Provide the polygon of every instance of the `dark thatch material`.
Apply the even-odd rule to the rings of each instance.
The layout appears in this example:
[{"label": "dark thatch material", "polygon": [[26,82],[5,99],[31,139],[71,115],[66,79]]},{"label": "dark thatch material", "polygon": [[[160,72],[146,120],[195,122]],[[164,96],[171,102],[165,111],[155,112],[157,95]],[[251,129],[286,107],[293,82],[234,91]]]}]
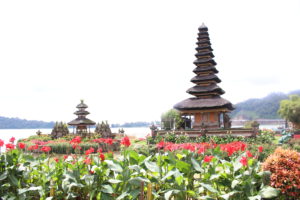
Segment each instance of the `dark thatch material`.
[{"label": "dark thatch material", "polygon": [[216,73],[220,72],[213,66],[209,66],[205,67],[197,67],[192,71],[195,73],[203,72],[212,71],[215,73]]},{"label": "dark thatch material", "polygon": [[219,83],[222,81],[214,74],[210,74],[212,75],[202,76],[196,76],[191,79],[191,82],[196,83],[203,82],[211,80],[217,81],[215,82]]},{"label": "dark thatch material", "polygon": [[174,104],[174,108],[181,111],[186,110],[202,110],[211,109],[226,108],[229,110],[233,110],[234,108],[232,104],[227,100],[220,97],[215,97],[213,98],[202,99],[200,98],[189,98],[180,102],[175,105]]},{"label": "dark thatch material", "polygon": [[214,57],[214,54],[213,53],[208,51],[209,52],[199,52],[194,55],[198,58],[202,56],[208,56],[212,58]]},{"label": "dark thatch material", "polygon": [[201,32],[202,31],[208,31],[208,29],[203,22],[202,25],[197,29]]},{"label": "dark thatch material", "polygon": [[83,125],[94,125],[97,124],[93,121],[87,118],[82,118],[84,119],[78,118],[75,119],[68,123],[68,125],[74,126]]},{"label": "dark thatch material", "polygon": [[210,45],[205,45],[207,46],[197,46],[195,49],[198,51],[206,50],[207,51],[213,51],[213,50]]},{"label": "dark thatch material", "polygon": [[201,58],[203,59],[199,58],[201,59],[197,59],[193,62],[195,65],[200,64],[211,63],[213,65],[217,65],[217,63],[211,58],[203,58],[205,59]]},{"label": "dark thatch material", "polygon": [[73,113],[76,115],[87,115],[91,113],[85,110],[79,110]]},{"label": "dark thatch material", "polygon": [[206,86],[202,86],[196,85],[188,89],[187,92],[188,93],[193,95],[202,94],[208,93],[215,92],[221,95],[225,93],[225,91],[221,89],[218,85],[213,84],[213,85]]},{"label": "dark thatch material", "polygon": [[84,109],[89,107],[83,102],[83,100],[80,101],[82,102],[75,107],[78,108],[84,108]]}]

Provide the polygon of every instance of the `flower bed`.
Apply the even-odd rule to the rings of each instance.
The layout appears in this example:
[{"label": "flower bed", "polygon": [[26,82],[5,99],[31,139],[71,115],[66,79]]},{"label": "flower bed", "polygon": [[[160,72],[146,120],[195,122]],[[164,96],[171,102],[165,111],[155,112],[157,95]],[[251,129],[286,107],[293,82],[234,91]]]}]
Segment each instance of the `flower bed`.
[{"label": "flower bed", "polygon": [[[139,153],[139,149],[133,149],[130,140],[126,137],[119,141],[123,147],[119,157],[114,158],[113,153],[103,153],[102,149],[88,148],[83,156],[71,154],[60,157],[48,157],[50,147],[45,149],[43,154],[36,156],[24,151],[25,147],[20,143],[16,147],[13,142],[5,145],[7,151],[0,156],[0,196],[4,199],[14,198],[23,199],[105,199],[189,199],[251,199],[272,198],[278,195],[278,191],[266,184],[270,173],[260,170],[260,163],[257,159],[263,151],[263,147],[250,151],[244,142],[234,142],[225,144],[205,143],[189,143],[177,144],[161,141],[156,146],[156,153],[150,153],[150,150]],[[77,147],[81,140],[75,139],[70,144]]]}]

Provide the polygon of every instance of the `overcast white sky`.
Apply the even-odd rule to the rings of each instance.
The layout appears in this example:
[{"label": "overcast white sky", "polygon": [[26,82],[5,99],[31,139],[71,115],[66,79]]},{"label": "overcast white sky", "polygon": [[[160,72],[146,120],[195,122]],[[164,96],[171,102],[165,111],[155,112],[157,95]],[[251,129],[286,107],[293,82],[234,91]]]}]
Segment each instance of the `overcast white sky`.
[{"label": "overcast white sky", "polygon": [[147,121],[158,120],[162,112],[172,108],[175,103],[190,97],[185,91],[194,85],[189,81],[193,76],[193,65],[198,27],[204,22],[208,27],[217,65],[218,75],[222,81],[220,85],[226,93],[223,97],[235,103],[251,98],[263,97],[272,92],[288,92],[300,88],[299,80],[300,64],[300,0],[252,0],[247,1],[235,0],[218,1],[192,0],[187,1],[171,0],[129,0],[91,1],[61,0],[41,1],[43,0],[0,1],[0,65],[1,69],[0,88],[0,116],[51,121],[71,121],[74,117],[75,107],[83,98],[88,105],[89,118],[95,121],[107,120],[111,123],[130,121]]}]

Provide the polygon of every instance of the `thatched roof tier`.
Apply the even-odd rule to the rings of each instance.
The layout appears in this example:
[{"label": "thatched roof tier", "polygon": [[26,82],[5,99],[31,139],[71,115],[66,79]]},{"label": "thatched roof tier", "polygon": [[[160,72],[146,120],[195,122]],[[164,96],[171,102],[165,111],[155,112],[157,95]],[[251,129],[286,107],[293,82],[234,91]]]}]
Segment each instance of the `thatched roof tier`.
[{"label": "thatched roof tier", "polygon": [[200,31],[208,31],[208,29],[204,23],[202,23],[202,25],[197,29]]},{"label": "thatched roof tier", "polygon": [[204,56],[208,56],[212,58],[215,57],[213,53],[211,52],[199,52],[194,55],[198,58]]},{"label": "thatched roof tier", "polygon": [[222,82],[221,81],[215,74],[210,74],[212,75],[202,76],[196,76],[191,79],[191,82],[196,83],[204,82],[212,80],[218,83]]},{"label": "thatched roof tier", "polygon": [[76,115],[87,115],[91,113],[85,110],[79,110],[73,113]]},{"label": "thatched roof tier", "polygon": [[195,49],[200,52],[201,51],[205,51],[203,50],[208,51],[213,51],[213,50],[210,45],[206,45],[204,46],[197,46]]},{"label": "thatched roof tier", "polygon": [[214,92],[219,94],[220,95],[224,94],[225,92],[225,91],[221,89],[218,85],[214,84],[213,85],[203,86],[196,85],[192,87],[187,90],[187,93],[197,96],[203,94],[201,95],[205,95],[205,93],[210,93]]},{"label": "thatched roof tier", "polygon": [[89,107],[83,102],[83,100],[80,101],[82,102],[75,107],[78,108],[84,108],[84,109]]},{"label": "thatched roof tier", "polygon": [[217,63],[211,58],[199,58],[192,63],[196,64],[194,65],[203,64],[209,63],[213,65],[217,65]]},{"label": "thatched roof tier", "polygon": [[87,118],[81,118],[83,119],[79,118],[77,118],[68,123],[68,125],[74,126],[85,125],[94,125],[97,124],[93,121]]},{"label": "thatched roof tier", "polygon": [[234,109],[233,105],[227,100],[220,97],[216,97],[212,98],[208,98],[204,99],[196,98],[189,98],[180,102],[175,105],[174,104],[174,108],[180,111],[187,110],[194,110],[192,111],[199,110],[215,109],[224,108],[229,110],[229,111]]},{"label": "thatched roof tier", "polygon": [[211,71],[215,73],[218,73],[218,70],[213,66],[209,66],[205,67],[197,67],[192,71],[195,73],[206,72]]}]

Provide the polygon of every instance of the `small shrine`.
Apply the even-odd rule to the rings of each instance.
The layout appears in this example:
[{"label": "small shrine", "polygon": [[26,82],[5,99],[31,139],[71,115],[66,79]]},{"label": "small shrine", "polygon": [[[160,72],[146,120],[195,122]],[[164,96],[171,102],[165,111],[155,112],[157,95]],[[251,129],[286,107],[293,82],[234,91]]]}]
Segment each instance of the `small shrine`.
[{"label": "small shrine", "polygon": [[215,66],[218,64],[213,60],[214,56],[212,51],[208,29],[203,23],[198,29],[199,31],[197,40],[198,40],[196,49],[197,53],[195,54],[196,58],[194,62],[196,68],[192,71],[197,75],[190,80],[195,85],[187,90],[188,93],[194,96],[178,103],[173,107],[179,111],[182,117],[185,122],[182,128],[187,129],[199,130],[204,128],[207,129],[212,129],[224,127],[225,128],[230,128],[230,117],[226,114],[234,109],[232,103],[220,96],[225,93],[217,84],[221,82],[217,75],[218,71]]},{"label": "small shrine", "polygon": [[[76,126],[76,133],[79,134],[86,135],[84,134],[90,133],[90,126],[92,126],[96,124],[95,122],[85,117],[89,114],[90,114],[89,112],[84,109],[88,108],[89,107],[85,104],[83,100],[80,101],[82,102],[75,107],[79,109],[74,113],[78,117],[67,124],[74,127],[75,128]],[[74,130],[73,128],[73,132],[74,134]]]}]

